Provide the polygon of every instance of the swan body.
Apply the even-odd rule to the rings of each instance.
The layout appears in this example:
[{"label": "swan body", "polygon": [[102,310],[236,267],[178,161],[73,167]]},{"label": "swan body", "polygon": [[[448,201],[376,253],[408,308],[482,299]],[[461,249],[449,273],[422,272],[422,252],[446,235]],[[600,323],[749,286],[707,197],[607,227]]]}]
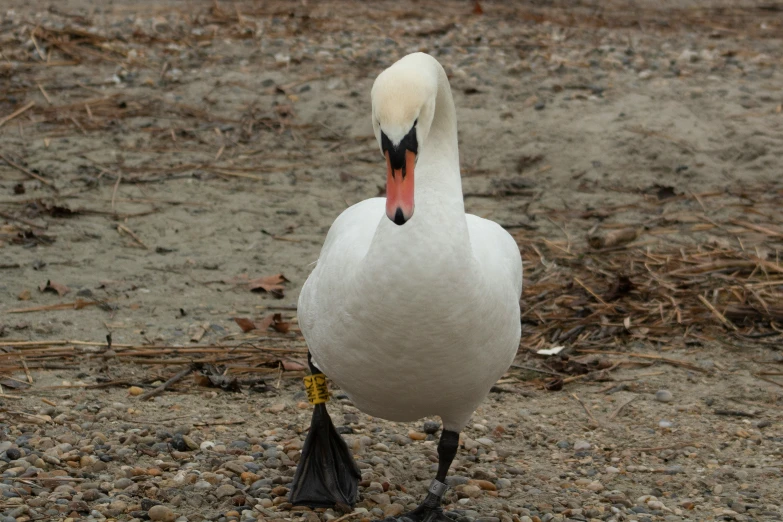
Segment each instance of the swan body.
[{"label": "swan body", "polygon": [[459,432],[513,360],[520,342],[520,297],[522,285],[522,266],[518,246],[510,235],[494,222],[465,213],[460,178],[455,109],[445,71],[434,58],[420,52],[402,58],[379,76],[372,90],[374,130],[387,160],[388,184],[399,184],[399,195],[365,200],[346,209],[331,226],[316,265],[301,291],[298,308],[299,322],[315,365],[343,390],[359,409],[370,415],[394,421],[413,421],[426,416],[440,416],[446,430]]}]

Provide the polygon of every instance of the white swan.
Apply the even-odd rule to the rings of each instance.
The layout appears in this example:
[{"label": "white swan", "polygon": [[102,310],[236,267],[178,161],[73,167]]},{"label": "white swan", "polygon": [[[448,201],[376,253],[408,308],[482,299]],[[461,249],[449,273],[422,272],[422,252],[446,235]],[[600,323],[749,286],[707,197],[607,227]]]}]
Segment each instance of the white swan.
[{"label": "white swan", "polygon": [[522,266],[518,246],[512,237],[496,223],[465,213],[461,185],[455,109],[446,73],[436,60],[423,52],[406,56],[378,75],[372,90],[372,123],[387,164],[387,198],[371,198],[346,209],[330,228],[317,264],[301,291],[298,308],[299,322],[315,366],[338,385],[364,413],[394,421],[412,421],[427,416],[440,415],[444,429],[439,446],[441,466],[425,503],[407,516],[419,521],[443,517],[440,507],[446,473],[456,451],[458,435],[499,377],[507,370],[517,351],[520,339],[520,297],[522,285]]}]

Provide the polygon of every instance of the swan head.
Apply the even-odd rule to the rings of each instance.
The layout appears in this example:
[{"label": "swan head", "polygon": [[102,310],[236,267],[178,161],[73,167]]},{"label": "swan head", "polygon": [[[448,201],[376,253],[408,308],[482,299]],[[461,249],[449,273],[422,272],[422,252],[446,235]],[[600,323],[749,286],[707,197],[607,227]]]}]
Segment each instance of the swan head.
[{"label": "swan head", "polygon": [[375,81],[372,90],[372,122],[375,135],[387,165],[386,210],[387,217],[397,225],[403,225],[412,217],[414,210],[414,174],[417,156],[429,133],[435,113],[435,105],[438,89],[438,73],[440,66],[435,59],[425,53],[415,53],[406,56],[381,73]]}]

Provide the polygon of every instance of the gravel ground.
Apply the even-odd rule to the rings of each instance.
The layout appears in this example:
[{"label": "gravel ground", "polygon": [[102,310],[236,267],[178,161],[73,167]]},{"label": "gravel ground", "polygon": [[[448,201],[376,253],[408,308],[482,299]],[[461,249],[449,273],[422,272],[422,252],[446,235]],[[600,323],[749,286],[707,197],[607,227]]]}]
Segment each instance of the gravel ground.
[{"label": "gravel ground", "polygon": [[[467,209],[557,249],[584,247],[587,231],[604,224],[639,224],[699,211],[703,218],[654,241],[685,248],[704,243],[735,244],[734,220],[765,219],[740,243],[760,258],[779,262],[783,147],[781,41],[783,12],[775,2],[482,2],[484,15],[473,14],[470,2],[113,2],[96,8],[89,0],[65,0],[54,5],[7,0],[0,12],[0,118],[23,110],[0,127],[0,152],[28,173],[0,162],[0,343],[70,340],[136,345],[200,346],[244,338],[233,318],[278,309],[291,332],[267,331],[262,343],[301,351],[293,305],[330,223],[345,206],[377,194],[385,174],[369,127],[369,87],[379,71],[407,52],[424,49],[436,55],[448,70],[458,110]],[[618,347],[624,364],[596,378],[576,379],[559,392],[545,390],[543,361],[523,346],[518,363],[498,385],[467,428],[451,473],[446,505],[461,522],[771,520],[783,518],[783,430],[779,351],[750,342],[741,345],[683,336],[676,344],[625,336]],[[186,351],[162,351],[158,363],[111,358],[121,352],[67,342],[61,360],[30,358],[30,375],[18,368],[0,383],[0,522],[36,520],[334,520],[346,513],[290,506],[286,496],[310,418],[296,367],[263,367],[266,384],[233,392],[203,387],[189,377],[148,402],[138,396],[172,376]],[[363,474],[354,522],[397,515],[420,502],[436,469],[437,418],[405,426],[365,416],[337,391],[328,408],[352,448]],[[281,273],[289,279],[281,292],[253,294],[237,286],[235,277]],[[643,204],[661,190],[684,196],[650,213]],[[78,299],[100,300],[101,307],[47,309]],[[688,366],[635,358],[627,354],[674,358]],[[69,293],[37,290],[48,281],[68,286]],[[766,207],[751,205],[749,192],[763,193]],[[24,306],[46,308],[21,315],[7,312]]]}]

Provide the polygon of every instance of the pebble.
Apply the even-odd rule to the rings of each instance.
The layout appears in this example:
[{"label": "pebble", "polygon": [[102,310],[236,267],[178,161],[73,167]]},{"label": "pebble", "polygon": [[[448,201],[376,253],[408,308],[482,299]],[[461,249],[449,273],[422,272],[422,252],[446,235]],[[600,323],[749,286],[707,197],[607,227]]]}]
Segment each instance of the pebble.
[{"label": "pebble", "polygon": [[144,393],[144,392],[143,388],[135,386],[131,386],[128,390],[128,393],[132,396],[138,396]]},{"label": "pebble", "polygon": [[593,447],[592,446],[588,441],[584,440],[577,440],[574,444],[573,448],[575,452],[576,451],[585,451],[589,450]]},{"label": "pebble", "polygon": [[9,460],[13,461],[14,460],[20,459],[22,455],[21,454],[20,450],[16,448],[11,447],[6,450],[6,456]]},{"label": "pebble", "polygon": [[176,513],[168,507],[161,505],[155,505],[149,509],[148,514],[150,520],[158,522],[174,522],[177,517]]},{"label": "pebble", "polygon": [[229,484],[225,484],[220,486],[215,490],[215,494],[218,498],[222,498],[236,494],[237,488]]},{"label": "pebble", "polygon": [[660,402],[667,403],[673,401],[673,396],[671,392],[665,389],[660,389],[655,394],[655,399]]},{"label": "pebble", "polygon": [[395,517],[399,515],[404,512],[405,508],[402,504],[398,503],[391,503],[384,508],[383,512],[383,516],[388,517]]},{"label": "pebble", "polygon": [[433,434],[437,433],[440,429],[440,424],[435,421],[425,421],[423,425],[423,429],[424,433],[429,434]]}]

